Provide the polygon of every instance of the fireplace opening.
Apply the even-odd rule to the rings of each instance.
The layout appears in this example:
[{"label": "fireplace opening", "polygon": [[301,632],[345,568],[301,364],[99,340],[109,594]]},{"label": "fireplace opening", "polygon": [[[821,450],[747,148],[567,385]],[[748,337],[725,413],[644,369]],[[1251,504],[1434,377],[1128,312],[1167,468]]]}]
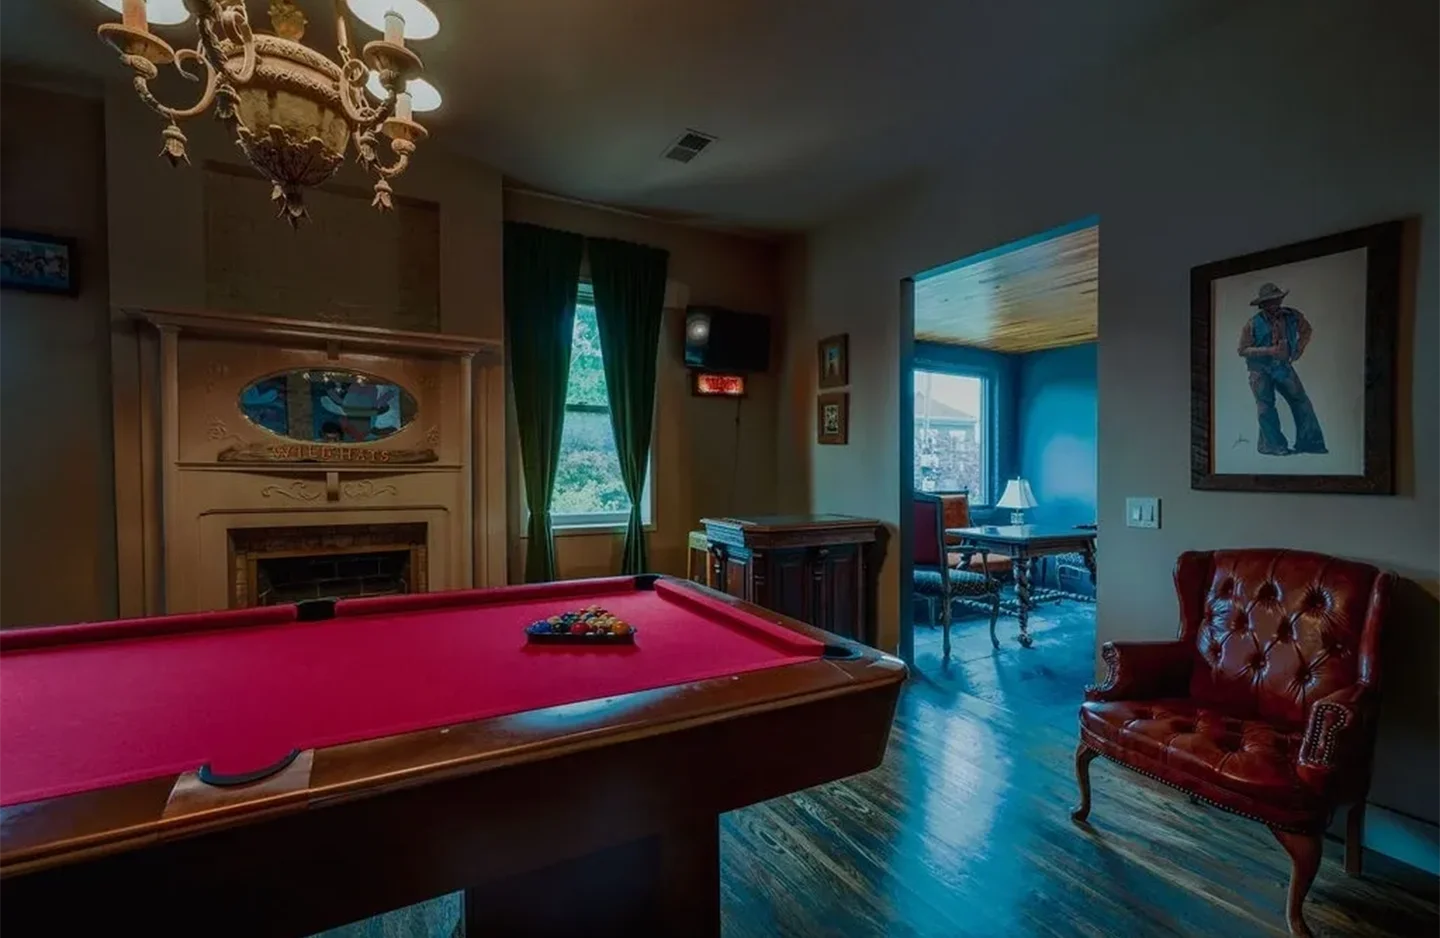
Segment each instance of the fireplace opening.
[{"label": "fireplace opening", "polygon": [[232,579],[232,607],[285,604],[315,599],[366,597],[428,591],[428,554],[425,523],[399,523],[362,525],[328,525],[233,529],[229,532]]},{"label": "fireplace opening", "polygon": [[411,551],[401,550],[264,558],[257,559],[256,605],[274,605],[324,598],[338,599],[410,593],[410,573]]}]

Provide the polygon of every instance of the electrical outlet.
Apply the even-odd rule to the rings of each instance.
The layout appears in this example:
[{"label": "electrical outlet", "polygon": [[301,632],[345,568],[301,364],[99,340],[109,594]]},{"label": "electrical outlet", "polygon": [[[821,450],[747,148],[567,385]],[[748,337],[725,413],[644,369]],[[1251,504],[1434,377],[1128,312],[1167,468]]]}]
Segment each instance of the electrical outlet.
[{"label": "electrical outlet", "polygon": [[1160,525],[1160,499],[1153,497],[1126,497],[1126,527],[1150,529],[1158,529]]}]

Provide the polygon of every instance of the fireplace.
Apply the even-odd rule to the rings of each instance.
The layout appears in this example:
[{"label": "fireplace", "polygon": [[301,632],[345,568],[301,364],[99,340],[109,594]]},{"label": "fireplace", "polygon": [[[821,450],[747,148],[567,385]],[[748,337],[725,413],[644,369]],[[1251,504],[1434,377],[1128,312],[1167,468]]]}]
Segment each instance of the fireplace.
[{"label": "fireplace", "polygon": [[360,525],[326,525],[230,529],[229,533],[232,579],[231,606],[235,608],[287,603],[320,598],[346,598],[426,591],[428,587],[428,555],[425,523]]}]

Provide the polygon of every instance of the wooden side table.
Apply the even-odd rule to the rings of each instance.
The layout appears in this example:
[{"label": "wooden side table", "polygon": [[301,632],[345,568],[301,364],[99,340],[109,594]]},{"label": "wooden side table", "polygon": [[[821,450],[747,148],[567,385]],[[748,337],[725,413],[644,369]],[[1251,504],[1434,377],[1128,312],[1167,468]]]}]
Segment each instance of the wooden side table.
[{"label": "wooden side table", "polygon": [[[947,528],[944,535],[962,552],[987,552],[1008,555],[1012,560],[1020,632],[1018,639],[1022,646],[1029,647],[1034,643],[1028,631],[1028,616],[1033,607],[1031,577],[1033,560],[1038,557],[1072,552],[1080,554],[1093,582],[1095,577],[1095,529],[1055,528],[1033,525],[1008,525],[958,528]],[[998,648],[999,642],[992,629],[992,643]]]}]

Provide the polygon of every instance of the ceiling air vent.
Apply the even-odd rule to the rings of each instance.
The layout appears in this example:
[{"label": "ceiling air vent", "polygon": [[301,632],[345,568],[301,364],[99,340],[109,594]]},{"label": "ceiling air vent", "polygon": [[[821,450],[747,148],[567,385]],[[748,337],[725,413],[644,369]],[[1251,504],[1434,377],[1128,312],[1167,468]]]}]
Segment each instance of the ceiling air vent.
[{"label": "ceiling air vent", "polygon": [[691,161],[713,142],[717,138],[692,130],[688,130],[667,148],[664,158],[683,163],[687,163]]}]

